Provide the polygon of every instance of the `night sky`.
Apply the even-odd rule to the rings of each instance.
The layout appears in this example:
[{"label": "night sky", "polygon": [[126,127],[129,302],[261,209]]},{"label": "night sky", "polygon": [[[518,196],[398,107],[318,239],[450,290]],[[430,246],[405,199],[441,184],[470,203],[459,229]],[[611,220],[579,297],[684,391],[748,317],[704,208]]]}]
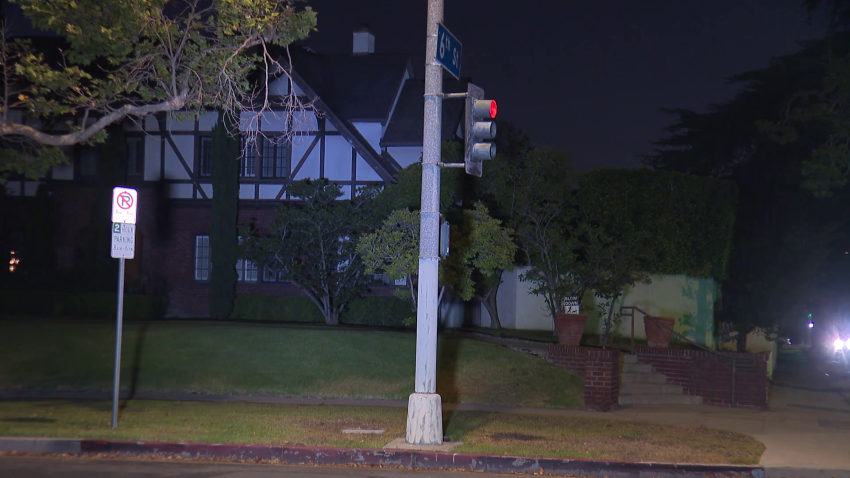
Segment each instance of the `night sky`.
[{"label": "night sky", "polygon": [[[469,76],[499,102],[500,115],[528,132],[536,144],[571,151],[580,170],[603,166],[638,166],[638,154],[647,153],[670,119],[658,110],[663,107],[682,107],[700,110],[735,94],[724,79],[737,73],[766,66],[770,58],[795,51],[799,42],[823,35],[822,21],[810,25],[799,0],[654,0],[643,2],[628,0],[597,0],[580,2],[561,0],[445,0],[445,25],[463,43],[462,76]],[[313,0],[309,2],[319,14],[318,31],[309,42],[318,52],[343,52],[351,49],[351,31],[367,22],[376,37],[376,52],[406,52],[413,55],[417,75],[424,71],[426,0]]]},{"label": "night sky", "polygon": [[[658,110],[663,107],[682,107],[700,110],[732,96],[736,89],[727,85],[725,79],[737,73],[766,66],[770,58],[795,51],[799,42],[823,35],[823,22],[817,20],[811,26],[799,0],[653,0],[639,3],[632,0],[598,0],[579,2],[560,0],[445,0],[445,24],[463,44],[462,74],[486,89],[488,96],[499,101],[500,116],[528,132],[537,145],[563,149],[573,153],[577,166],[583,170],[604,166],[638,166],[638,155],[651,151],[651,142],[659,138],[670,119]],[[426,0],[312,0],[308,3],[319,13],[319,31],[307,42],[320,53],[343,53],[351,50],[351,32],[366,22],[376,36],[376,52],[410,53],[418,76],[423,72]],[[9,10],[10,24],[20,25],[20,14]]]}]

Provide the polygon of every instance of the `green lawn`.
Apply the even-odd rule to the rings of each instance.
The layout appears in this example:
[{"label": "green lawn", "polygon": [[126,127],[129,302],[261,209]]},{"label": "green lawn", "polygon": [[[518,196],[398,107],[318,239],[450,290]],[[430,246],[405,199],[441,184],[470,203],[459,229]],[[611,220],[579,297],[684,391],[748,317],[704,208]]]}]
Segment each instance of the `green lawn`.
[{"label": "green lawn", "polygon": [[[190,392],[220,394],[252,394],[405,399],[413,390],[415,336],[411,333],[317,327],[299,327],[205,322],[193,323],[152,322],[147,325],[129,323],[125,325],[122,358],[122,388],[145,392]],[[0,320],[0,389],[63,390],[111,390],[114,347],[114,325],[109,322],[31,319]],[[494,345],[467,339],[441,338],[439,343],[437,391],[445,402],[485,403],[539,407],[577,408],[583,406],[583,382],[580,377],[546,363],[542,359]]]},{"label": "green lawn", "polygon": [[[117,431],[110,429],[111,405],[109,401],[0,401],[0,436],[34,436],[232,443],[379,448],[405,433],[406,409],[382,408],[183,402],[129,401],[121,412]],[[611,420],[532,416],[474,412],[454,412],[446,415],[444,433],[453,440],[465,443],[456,452],[637,461],[756,464],[764,448],[762,444],[743,434],[699,428],[694,429]],[[382,435],[359,435],[343,434],[342,429],[385,429]]]}]

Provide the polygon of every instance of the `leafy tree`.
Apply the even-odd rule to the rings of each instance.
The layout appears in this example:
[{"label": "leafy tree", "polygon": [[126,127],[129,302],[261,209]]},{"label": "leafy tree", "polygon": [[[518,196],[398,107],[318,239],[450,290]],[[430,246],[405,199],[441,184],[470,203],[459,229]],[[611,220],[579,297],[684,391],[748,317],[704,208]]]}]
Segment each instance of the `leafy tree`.
[{"label": "leafy tree", "polygon": [[[103,140],[105,127],[128,118],[137,120],[151,114],[187,111],[194,114],[214,107],[235,115],[239,109],[258,115],[278,105],[290,112],[303,106],[295,93],[273,102],[264,84],[272,77],[288,74],[289,65],[281,61],[281,48],[306,37],[316,24],[316,14],[309,7],[298,8],[299,0],[143,0],[128,2],[120,0],[15,0],[35,27],[60,34],[66,44],[43,51],[36,49],[31,41],[0,38],[0,68],[4,76],[0,117],[0,138],[17,148],[4,151],[0,159],[0,171],[22,171],[36,177],[64,159],[58,147]],[[16,118],[11,112],[18,109],[43,122],[42,129]],[[258,70],[262,81],[255,83],[248,76]]]},{"label": "leafy tree", "polygon": [[480,181],[479,186],[482,195],[494,204],[501,217],[509,218],[507,223],[515,232],[515,239],[521,260],[531,268],[520,277],[532,284],[531,291],[543,297],[551,315],[563,311],[565,297],[583,295],[587,285],[569,273],[575,269],[578,245],[576,237],[571,234],[572,223],[577,217],[576,200],[572,190],[578,177],[570,166],[570,156],[566,153],[558,151],[534,149],[518,157],[499,162],[488,163],[490,174],[487,181]]},{"label": "leafy tree", "polygon": [[[452,227],[450,253],[440,266],[441,298],[447,288],[464,300],[471,300],[481,288],[478,281],[491,281],[497,270],[511,268],[516,248],[511,239],[512,231],[503,227],[500,221],[492,218],[483,204],[477,203],[472,210],[462,210],[461,223]],[[396,291],[396,295],[410,302],[415,312],[417,303],[420,215],[418,210],[399,209],[392,213],[375,232],[362,236],[358,245],[358,250],[363,258],[367,273],[381,271],[394,280],[404,280],[408,289]]]},{"label": "leafy tree", "polygon": [[417,306],[417,278],[419,263],[420,225],[420,214],[419,210],[398,209],[390,214],[383,222],[382,226],[374,232],[361,236],[358,242],[357,249],[363,260],[367,274],[383,272],[392,280],[404,280],[406,289],[398,289],[393,292],[395,296],[407,301],[411,304],[414,315],[408,322],[412,323],[415,319],[415,313]]},{"label": "leafy tree", "polygon": [[455,255],[450,254],[445,263],[445,282],[453,287],[455,294],[465,300],[478,299],[489,313],[493,324],[499,326],[496,295],[503,271],[511,270],[518,249],[513,241],[513,230],[504,226],[502,221],[491,217],[483,203],[477,202],[472,209],[463,211],[462,222],[451,230],[452,246],[456,251]]},{"label": "leafy tree", "polygon": [[327,324],[338,324],[340,314],[349,302],[367,288],[370,278],[365,274],[360,254],[357,250],[357,237],[375,227],[374,201],[375,189],[363,189],[354,200],[339,200],[342,193],[340,186],[324,181],[301,180],[290,185],[288,192],[299,201],[280,205],[268,234],[260,234],[250,226],[242,229],[242,256],[258,265],[276,270],[308,296],[321,311]]},{"label": "leafy tree", "polygon": [[235,289],[238,277],[235,267],[238,255],[237,217],[238,213],[240,142],[238,135],[237,125],[231,116],[219,112],[219,118],[212,130],[212,184],[213,188],[212,209],[212,224],[210,237],[211,255],[209,314],[214,318],[227,318],[232,311],[235,295]]},{"label": "leafy tree", "polygon": [[833,245],[835,231],[847,223],[843,197],[817,199],[803,189],[806,180],[801,174],[819,146],[827,143],[830,133],[823,123],[812,121],[797,123],[796,141],[776,141],[781,132],[777,123],[782,111],[796,103],[801,91],[819,91],[827,70],[825,62],[835,44],[828,40],[810,43],[798,53],[774,59],[767,68],[737,75],[731,80],[742,88],[733,99],[714,106],[706,114],[675,109],[675,122],[667,128],[668,134],[656,143],[656,151],[644,159],[646,163],[658,168],[729,179],[738,185],[739,197],[728,274],[722,285],[722,300],[717,308],[721,322],[732,324],[742,340],[753,329],[770,330],[791,324],[803,314],[808,300],[817,295],[825,258]]},{"label": "leafy tree", "polygon": [[602,343],[607,343],[612,332],[619,323],[620,315],[615,306],[618,300],[622,297],[627,286],[634,286],[637,282],[650,283],[647,260],[645,253],[646,235],[634,235],[614,234],[597,225],[591,225],[591,218],[583,218],[579,231],[582,246],[574,275],[580,278],[592,289],[595,296],[604,300],[600,306],[603,328]]},{"label": "leafy tree", "polygon": [[802,167],[805,188],[820,197],[826,197],[846,185],[850,169],[850,154],[847,149],[850,142],[850,33],[841,33],[831,36],[826,40],[812,43],[801,53],[814,64],[811,69],[812,81],[802,85],[796,85],[799,89],[781,104],[780,113],[769,119],[757,122],[761,129],[771,138],[782,144],[803,143],[809,150]]},{"label": "leafy tree", "polygon": [[[403,208],[412,209],[419,209],[421,204],[421,194],[422,172],[421,163],[415,163],[398,172],[394,183],[388,185],[380,194],[379,205],[382,209],[378,212],[388,215],[395,210]],[[441,172],[440,205],[441,212],[445,214],[449,209],[462,201],[465,178],[465,174],[461,168],[443,168]],[[442,161],[447,162],[463,162],[462,153],[458,142],[443,142],[442,147]]]}]

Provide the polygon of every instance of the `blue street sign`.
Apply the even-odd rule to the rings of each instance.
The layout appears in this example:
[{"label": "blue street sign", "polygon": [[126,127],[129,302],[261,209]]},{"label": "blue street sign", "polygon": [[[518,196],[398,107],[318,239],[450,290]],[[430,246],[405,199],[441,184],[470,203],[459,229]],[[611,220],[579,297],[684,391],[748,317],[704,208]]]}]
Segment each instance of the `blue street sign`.
[{"label": "blue street sign", "polygon": [[446,28],[443,24],[439,23],[438,30],[436,60],[443,66],[449,74],[459,79],[460,73],[462,45]]}]

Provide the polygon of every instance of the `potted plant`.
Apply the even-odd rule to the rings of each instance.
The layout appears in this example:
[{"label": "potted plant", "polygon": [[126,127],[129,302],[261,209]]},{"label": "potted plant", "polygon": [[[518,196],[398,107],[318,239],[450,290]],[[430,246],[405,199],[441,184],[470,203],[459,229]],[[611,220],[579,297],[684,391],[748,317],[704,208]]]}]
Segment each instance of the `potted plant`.
[{"label": "potted plant", "polygon": [[671,340],[673,327],[676,319],[671,317],[653,317],[644,318],[645,329],[648,345],[651,347],[664,348],[668,348]]},{"label": "potted plant", "polygon": [[[543,297],[553,321],[553,328],[561,345],[579,346],[583,334],[587,316],[581,313],[580,306],[581,300],[587,288],[585,278],[581,273],[583,269],[576,264],[579,256],[575,253],[578,249],[577,237],[564,234],[551,243],[543,256],[547,260],[540,260],[531,255],[531,267],[520,276],[521,280],[531,283],[530,292]],[[556,234],[549,230],[550,237]]]},{"label": "potted plant", "polygon": [[554,313],[554,325],[555,331],[558,337],[558,342],[565,345],[576,346],[580,345],[581,339],[583,334],[587,316],[580,313],[580,297],[566,297],[564,300],[564,312],[558,312]]}]

